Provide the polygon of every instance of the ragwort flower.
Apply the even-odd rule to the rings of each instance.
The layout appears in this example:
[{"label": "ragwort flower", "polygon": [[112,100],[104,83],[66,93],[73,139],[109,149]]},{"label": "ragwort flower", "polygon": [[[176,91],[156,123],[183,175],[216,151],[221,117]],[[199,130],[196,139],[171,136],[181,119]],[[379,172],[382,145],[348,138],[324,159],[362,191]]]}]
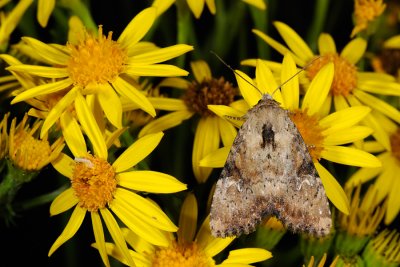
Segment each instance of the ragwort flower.
[{"label": "ragwort flower", "polygon": [[[177,233],[177,238],[170,234],[168,235],[169,245],[166,247],[155,246],[147,242],[128,229],[123,229],[126,240],[131,245],[134,250],[130,250],[131,255],[137,266],[154,267],[175,266],[179,267],[194,266],[199,267],[226,266],[246,266],[250,267],[250,263],[260,262],[272,257],[272,254],[267,250],[259,248],[250,248],[238,249],[230,251],[228,258],[220,264],[216,264],[213,257],[222,251],[235,239],[234,237],[222,238],[216,238],[211,235],[209,225],[209,217],[206,218],[196,235],[197,216],[197,200],[191,192],[186,198],[182,207],[179,220],[179,229]],[[107,243],[107,253],[116,258],[124,264],[128,264],[117,247],[111,243]]]},{"label": "ragwort flower", "polygon": [[397,216],[400,210],[400,198],[399,194],[400,190],[400,180],[398,176],[400,172],[400,127],[384,116],[380,114],[376,114],[385,130],[390,141],[391,147],[388,151],[382,145],[375,141],[366,141],[361,145],[364,150],[373,153],[380,153],[376,156],[382,163],[382,167],[372,168],[362,168],[353,174],[346,183],[346,187],[349,188],[356,186],[361,183],[366,183],[376,177],[373,187],[377,190],[377,201],[381,201],[385,198],[387,198],[386,212],[385,217],[385,224],[390,224]]},{"label": "ragwort flower", "polygon": [[64,95],[48,115],[42,128],[42,136],[58,120],[60,116],[79,96],[92,95],[97,98],[108,120],[117,128],[122,128],[122,108],[118,94],[128,98],[149,114],[155,117],[155,111],[153,107],[144,95],[124,78],[124,76],[174,76],[187,75],[187,72],[173,65],[157,64],[192,50],[192,46],[182,44],[149,51],[147,46],[139,41],[148,31],[156,18],[156,8],[147,8],[135,16],[122,33],[116,42],[112,40],[112,32],[105,36],[100,25],[97,38],[87,33],[84,39],[77,44],[70,43],[65,46],[57,45],[49,45],[30,37],[24,37],[23,40],[47,63],[54,66],[16,65],[10,66],[9,70],[28,73],[42,77],[55,79],[54,81],[31,88],[21,93],[14,98],[12,104],[39,96],[64,91]]},{"label": "ragwort flower", "polygon": [[[282,64],[282,72],[281,83],[291,80],[282,86],[282,93],[276,90],[278,87],[271,71],[263,61],[257,59],[256,78],[256,84],[244,73],[237,71],[242,77],[237,76],[237,81],[241,92],[248,106],[239,110],[224,106],[209,105],[209,108],[221,117],[243,117],[248,109],[256,105],[262,96],[259,92],[271,94],[277,102],[281,103],[282,107],[289,110],[290,117],[297,127],[305,142],[324,186],[327,196],[339,210],[347,214],[349,210],[348,200],[342,188],[330,172],[319,163],[321,159],[352,166],[380,166],[380,162],[372,155],[361,150],[345,146],[344,145],[367,137],[372,131],[368,127],[355,125],[366,116],[370,110],[368,107],[361,106],[348,108],[331,114],[327,116],[324,107],[333,78],[334,67],[332,63],[327,64],[316,76],[311,83],[301,104],[299,102],[300,90],[297,76],[293,77],[296,67],[291,56],[286,55]],[[225,147],[202,159],[200,166],[222,167],[226,160],[230,147]],[[240,120],[230,120],[239,126],[244,122]]]},{"label": "ragwort flower", "polygon": [[56,215],[75,207],[69,221],[64,230],[52,246],[49,252],[49,256],[59,247],[74,235],[81,225],[86,214],[89,213],[91,217],[95,239],[102,259],[105,265],[109,266],[105,245],[105,240],[102,223],[102,218],[116,245],[130,265],[134,266],[119,225],[114,217],[115,216],[130,229],[149,243],[165,247],[169,244],[163,231],[177,231],[176,227],[157,205],[137,193],[142,191],[153,193],[170,193],[185,190],[186,186],[171,176],[159,172],[149,171],[129,170],[148,155],[158,144],[163,136],[162,132],[145,136],[139,139],[121,154],[112,164],[107,161],[108,155],[107,147],[102,135],[90,112],[89,108],[82,96],[77,96],[76,112],[89,121],[81,126],[92,143],[94,155],[87,151],[85,140],[77,122],[70,114],[62,116],[60,122],[66,142],[75,159],[63,154],[52,164],[59,172],[70,179],[71,186],[57,197],[53,202],[50,208],[51,216]]}]

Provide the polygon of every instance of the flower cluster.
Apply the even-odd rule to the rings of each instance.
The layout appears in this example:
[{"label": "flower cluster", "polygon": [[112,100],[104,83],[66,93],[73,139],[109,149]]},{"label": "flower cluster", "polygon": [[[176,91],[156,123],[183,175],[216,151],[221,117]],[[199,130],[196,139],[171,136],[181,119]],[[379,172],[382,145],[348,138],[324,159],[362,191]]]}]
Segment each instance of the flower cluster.
[{"label": "flower cluster", "polygon": [[[107,266],[227,266],[333,266],[400,266],[399,216],[400,208],[400,116],[399,110],[400,82],[400,38],[398,12],[400,8],[394,1],[372,0],[354,0],[354,9],[329,8],[322,0],[300,8],[315,10],[307,33],[295,23],[304,24],[304,14],[297,14],[298,21],[281,16],[290,7],[266,0],[156,0],[144,3],[124,1],[108,3],[68,0],[0,1],[0,58],[2,65],[0,76],[0,222],[7,248],[0,262],[2,266],[18,266],[23,264],[69,266],[86,265],[89,259]],[[301,169],[315,169],[329,199],[333,223],[328,235],[318,237],[308,233],[292,234],[281,221],[267,210],[258,216],[264,219],[255,232],[243,236],[213,237],[210,227],[210,212],[215,186],[228,157],[240,144],[238,132],[251,111],[266,95],[278,104],[298,130],[312,161]],[[276,201],[281,210],[292,212],[295,203]],[[26,221],[32,222],[40,242],[32,248],[31,226]],[[255,166],[279,159],[254,157]],[[17,251],[32,251],[29,257],[12,257]],[[241,65],[247,71],[233,69],[222,58],[231,64]],[[254,176],[245,179],[264,179],[263,174],[254,171]],[[241,190],[244,177],[239,177],[235,188]],[[49,210],[51,215],[62,220],[39,216]],[[239,158],[234,166],[240,174],[241,163]],[[300,181],[300,189],[304,182],[313,187],[313,181]],[[334,31],[328,22],[338,21]],[[246,194],[252,194],[252,188],[246,188]],[[287,158],[288,163],[300,160]]]}]

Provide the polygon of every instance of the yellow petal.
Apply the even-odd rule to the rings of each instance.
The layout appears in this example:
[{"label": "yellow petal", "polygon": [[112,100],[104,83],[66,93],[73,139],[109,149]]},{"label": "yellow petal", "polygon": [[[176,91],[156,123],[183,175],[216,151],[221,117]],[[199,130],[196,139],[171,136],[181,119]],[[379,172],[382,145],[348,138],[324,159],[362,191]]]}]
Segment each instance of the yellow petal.
[{"label": "yellow petal", "polygon": [[192,158],[192,165],[194,174],[198,182],[202,183],[206,181],[211,173],[212,168],[208,168],[200,167],[199,164],[200,160],[206,155],[218,148],[220,142],[220,138],[218,128],[218,117],[207,116],[209,117],[203,117],[199,120],[195,134],[193,147]]},{"label": "yellow petal", "polygon": [[344,47],[344,48],[340,54],[341,57],[343,57],[349,61],[350,63],[355,64],[361,59],[365,52],[367,47],[367,41],[361,38],[356,38],[352,40]]},{"label": "yellow petal", "polygon": [[115,243],[118,248],[121,252],[124,257],[128,262],[130,266],[135,266],[135,264],[133,261],[132,257],[131,257],[126,243],[120,228],[117,222],[110,211],[105,208],[101,208],[103,209],[99,209],[103,219],[111,236]]},{"label": "yellow petal", "polygon": [[364,92],[360,90],[355,90],[353,93],[360,101],[378,111],[382,113],[388,117],[392,119],[398,123],[400,123],[400,114],[399,110],[382,100],[378,98]]},{"label": "yellow petal", "polygon": [[241,1],[248,3],[246,4],[252,5],[256,7],[261,10],[266,10],[266,5],[264,1],[262,0],[243,0]]},{"label": "yellow petal", "polygon": [[377,94],[388,95],[400,96],[400,84],[396,82],[389,82],[377,80],[367,80],[361,81],[360,79],[357,84],[357,88],[364,91],[371,93]]},{"label": "yellow petal", "polygon": [[[200,83],[204,81],[206,79],[212,79],[212,74],[207,62],[206,62],[202,60],[197,60],[199,61],[193,61],[190,63],[193,74],[197,82]],[[201,2],[203,1],[199,1],[197,2]]]},{"label": "yellow petal", "polygon": [[182,76],[186,76],[190,73],[189,72],[173,65],[163,64],[143,65],[145,64],[128,64],[124,72],[132,76],[150,76],[161,77]]},{"label": "yellow petal", "polygon": [[64,53],[60,50],[50,45],[44,43],[36,39],[29,37],[22,37],[21,39],[35,50],[35,54],[36,53],[45,60],[52,65],[61,66],[66,66],[70,58],[70,56]]},{"label": "yellow petal", "polygon": [[361,150],[349,147],[337,146],[325,146],[321,153],[321,157],[327,160],[338,163],[352,166],[367,167],[380,167],[381,163],[376,157],[371,154]]},{"label": "yellow petal", "polygon": [[149,97],[148,99],[155,109],[157,109],[169,111],[175,111],[187,109],[187,107],[185,103],[182,99],[175,99],[162,97],[156,98],[158,97]]},{"label": "yellow petal", "polygon": [[382,172],[382,167],[378,167],[376,168],[361,168],[350,177],[347,181],[345,185],[346,189],[347,188],[355,187],[368,181],[374,178],[380,173]]},{"label": "yellow petal", "polygon": [[110,265],[107,254],[105,241],[104,237],[104,233],[101,221],[100,216],[97,212],[91,212],[91,218],[93,230],[96,242],[97,248],[98,249],[103,262],[106,266],[110,266]]},{"label": "yellow petal", "polygon": [[180,125],[183,121],[188,119],[192,117],[193,116],[193,112],[186,110],[180,110],[163,116],[150,122],[143,127],[138,136],[141,137],[145,136],[145,135],[154,133],[167,130],[176,126]]},{"label": "yellow petal", "polygon": [[118,173],[119,185],[133,190],[146,192],[153,193],[173,193],[188,189],[187,186],[172,176],[160,172],[150,171],[134,171],[130,172]]},{"label": "yellow petal", "polygon": [[363,126],[354,126],[352,127],[336,131],[333,133],[325,137],[323,141],[324,145],[337,145],[348,144],[365,138],[373,133],[373,131],[371,128]]},{"label": "yellow petal", "polygon": [[355,106],[335,112],[327,116],[319,121],[320,126],[327,129],[322,132],[324,136],[328,136],[335,133],[337,131],[341,130],[346,129],[355,125],[358,123],[370,112],[370,108],[363,106]]},{"label": "yellow petal", "polygon": [[79,200],[75,195],[75,191],[71,188],[68,188],[57,196],[53,201],[51,204],[50,209],[50,215],[52,216],[57,215],[68,210],[77,204],[78,204]]},{"label": "yellow petal", "polygon": [[98,88],[99,92],[97,95],[100,104],[103,111],[104,111],[105,115],[110,122],[112,124],[118,129],[122,128],[122,107],[121,102],[118,96],[112,88],[107,84]]},{"label": "yellow petal", "polygon": [[60,122],[63,133],[64,138],[68,146],[72,153],[75,157],[83,157],[87,155],[87,150],[85,141],[81,130],[76,120],[72,116],[69,112],[65,112],[61,115],[60,120]]},{"label": "yellow petal", "polygon": [[204,249],[204,252],[211,257],[215,256],[216,255],[226,248],[235,238],[236,237],[227,237],[225,238],[212,238],[208,243]]},{"label": "yellow petal", "polygon": [[122,231],[127,242],[135,251],[139,251],[145,255],[149,255],[155,252],[156,247],[139,236],[128,228],[121,228]]},{"label": "yellow petal", "polygon": [[220,168],[224,166],[230,150],[231,146],[225,146],[214,151],[209,154],[208,154],[200,161],[199,165],[203,167]]},{"label": "yellow petal", "polygon": [[157,16],[159,16],[163,13],[174,3],[175,3],[175,0],[154,0],[152,6],[157,8]]},{"label": "yellow petal", "polygon": [[74,87],[63,97],[59,100],[57,104],[53,107],[47,115],[42,127],[40,135],[41,139],[61,116],[63,112],[65,112],[68,107],[70,107],[75,100],[77,96],[78,88]]},{"label": "yellow petal", "polygon": [[118,129],[113,132],[108,136],[107,137],[106,141],[106,145],[108,149],[116,142],[119,142],[118,138],[120,137],[122,133],[126,131],[129,128],[127,127],[123,127],[125,128]]},{"label": "yellow petal", "polygon": [[216,13],[216,11],[215,0],[205,0],[206,3],[211,14],[215,15]]},{"label": "yellow petal", "polygon": [[85,133],[88,137],[93,147],[94,154],[100,158],[107,160],[108,153],[105,141],[97,123],[83,96],[78,93],[75,102],[75,109],[80,123]]},{"label": "yellow petal", "polygon": [[55,6],[55,0],[38,0],[37,15],[37,19],[39,23],[43,28],[47,26],[48,20]]},{"label": "yellow petal", "polygon": [[[282,55],[290,54],[293,58],[298,66],[305,66],[307,62],[306,60],[301,57],[299,57],[296,55],[286,47],[279,43],[262,32],[258,30],[254,29],[251,31],[258,36],[268,44]],[[245,64],[243,61],[242,64]]]},{"label": "yellow petal", "polygon": [[75,235],[75,234],[80,227],[82,223],[86,213],[86,209],[81,208],[78,204],[74,210],[65,228],[61,234],[53,244],[49,251],[48,256],[50,256],[63,244]]},{"label": "yellow petal", "polygon": [[272,257],[272,253],[264,249],[260,248],[245,248],[241,249],[231,250],[227,259],[222,262],[225,263],[238,263],[249,264],[264,261]]},{"label": "yellow petal", "polygon": [[118,158],[112,165],[117,173],[122,172],[132,167],[149,155],[157,146],[161,140],[164,134],[162,132],[158,132],[158,133],[146,135],[140,138],[122,153]]},{"label": "yellow petal", "polygon": [[177,57],[189,51],[193,50],[193,46],[191,46],[184,44],[178,44],[171,46],[167,47],[158,49],[130,57],[127,63],[130,64],[136,64],[147,65],[154,64],[169,60],[173,58]]},{"label": "yellow petal", "polygon": [[122,188],[117,188],[116,195],[114,201],[118,198],[116,206],[117,205],[128,210],[136,217],[140,220],[149,225],[162,230],[170,232],[174,232],[178,230],[178,229],[165,213],[161,209],[159,206],[154,203],[149,199],[144,198],[137,194]]},{"label": "yellow petal", "polygon": [[261,92],[257,90],[257,88],[254,84],[252,79],[244,73],[236,69],[235,74],[239,89],[243,97],[249,105],[250,106],[252,107],[258,103],[262,96]]},{"label": "yellow petal", "polygon": [[203,10],[205,1],[203,0],[187,0],[187,3],[189,7],[193,13],[196,18],[198,19],[200,16]]},{"label": "yellow petal", "polygon": [[14,104],[37,96],[51,94],[65,89],[72,85],[73,83],[71,79],[67,78],[57,82],[53,82],[40,85],[22,92],[22,93],[18,94],[11,102],[11,104]]},{"label": "yellow petal", "polygon": [[206,247],[210,240],[214,239],[214,238],[211,234],[211,232],[209,222],[209,214],[204,220],[199,229],[196,236],[195,241],[199,246],[199,247],[203,249]]},{"label": "yellow petal", "polygon": [[66,68],[42,66],[30,65],[20,64],[22,65],[15,65],[7,67],[7,70],[12,71],[23,72],[28,73],[32,75],[48,78],[64,78],[69,76],[69,74]]},{"label": "yellow petal", "polygon": [[192,243],[194,239],[197,227],[198,207],[197,203],[196,198],[193,193],[189,193],[185,199],[182,205],[180,214],[179,219],[179,228],[177,233],[178,239],[179,244],[183,245]]},{"label": "yellow petal", "polygon": [[303,61],[307,62],[313,58],[314,56],[313,52],[311,50],[304,40],[291,28],[287,25],[281,22],[277,21],[274,24],[280,34],[285,41],[289,48],[293,51],[295,55],[302,59]]},{"label": "yellow petal", "polygon": [[342,95],[336,95],[333,97],[334,103],[334,107],[336,111],[338,111],[349,107],[349,102],[348,104],[346,98]]},{"label": "yellow petal", "polygon": [[[113,257],[122,263],[128,266],[130,266],[129,262],[125,259],[121,252],[115,244],[111,243],[106,243],[106,248],[107,254]],[[142,254],[136,252],[132,250],[129,250],[130,255],[135,263],[136,265],[134,266],[151,266],[152,263],[150,258],[146,255],[146,256]],[[97,249],[98,249],[97,244],[94,242],[91,246]]]},{"label": "yellow petal", "polygon": [[130,22],[126,27],[119,37],[118,41],[121,45],[121,46],[129,51],[137,42],[143,38],[143,37],[149,30],[153,24],[156,18],[156,8],[152,7],[145,9],[136,15]]},{"label": "yellow petal", "polygon": [[283,59],[281,75],[281,81],[282,83],[286,82],[281,88],[284,107],[289,110],[294,110],[299,108],[299,82],[298,75],[294,76],[297,72],[296,64],[290,54],[286,54]]},{"label": "yellow petal", "polygon": [[170,243],[164,234],[164,232],[150,225],[141,218],[139,218],[134,214],[132,213],[132,209],[128,209],[129,205],[125,202],[119,201],[114,201],[110,207],[119,219],[132,231],[148,242],[152,244],[157,246],[161,246],[166,247]]},{"label": "yellow petal", "polygon": [[220,105],[208,105],[208,109],[209,109],[214,112],[218,116],[227,120],[237,127],[240,128],[244,121],[243,117],[245,113],[242,112],[234,108],[228,106]]},{"label": "yellow petal", "polygon": [[334,65],[331,61],[323,67],[317,74],[313,79],[304,97],[302,104],[302,110],[307,110],[307,115],[313,115],[317,113],[320,109],[324,103],[326,98],[329,94],[334,75]]},{"label": "yellow petal", "polygon": [[180,89],[187,89],[191,83],[190,81],[177,77],[170,77],[162,80],[159,84],[160,87],[172,87]]},{"label": "yellow petal", "polygon": [[70,158],[70,157],[63,153],[60,153],[60,154],[55,161],[54,159],[51,163],[56,170],[63,175],[69,178],[72,178],[72,175],[73,171],[71,166],[74,166],[75,163],[73,159]]},{"label": "yellow petal", "polygon": [[[393,180],[392,178],[393,183],[388,197],[387,211],[385,217],[385,224],[388,225],[396,218],[399,212],[400,208],[400,198],[398,194],[400,191],[400,184],[399,179],[396,179],[399,172],[394,173],[394,169],[392,172],[393,176]],[[398,168],[397,168],[397,172],[400,169]]]},{"label": "yellow petal", "polygon": [[231,146],[237,134],[237,131],[234,126],[225,120],[223,119],[219,119],[218,121],[220,134],[221,136],[222,142],[224,146]]},{"label": "yellow petal", "polygon": [[[260,90],[262,94],[267,94],[272,95],[274,92],[274,99],[276,95],[277,96],[281,99],[280,91],[276,89],[278,88],[278,86],[276,82],[272,72],[269,68],[265,63],[265,62],[259,59],[257,59],[256,72],[256,82],[258,90],[259,92]],[[280,102],[277,98],[276,101]]]},{"label": "yellow petal", "polygon": [[323,55],[328,54],[337,53],[336,46],[334,41],[331,35],[326,33],[321,33],[318,39],[318,44],[319,54],[323,56]]},{"label": "yellow petal", "polygon": [[324,168],[320,163],[316,162],[314,164],[324,186],[325,191],[328,198],[334,205],[337,209],[344,213],[348,215],[350,211],[350,206],[348,198],[340,184],[339,184],[329,171]]},{"label": "yellow petal", "polygon": [[155,109],[149,101],[144,94],[137,89],[135,87],[124,80],[118,77],[112,84],[114,88],[119,94],[124,96],[136,104],[143,110],[149,114],[153,117],[156,115]]}]

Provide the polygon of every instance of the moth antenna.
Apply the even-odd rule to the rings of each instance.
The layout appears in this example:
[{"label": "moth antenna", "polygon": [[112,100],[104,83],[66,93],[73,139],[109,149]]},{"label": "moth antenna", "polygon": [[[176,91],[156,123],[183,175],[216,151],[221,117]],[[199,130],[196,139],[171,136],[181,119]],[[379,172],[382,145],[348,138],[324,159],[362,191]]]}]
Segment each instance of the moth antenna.
[{"label": "moth antenna", "polygon": [[[275,92],[282,88],[282,87],[303,71],[305,70],[317,60],[321,58],[322,58],[322,56],[318,56],[304,66],[294,74],[288,79],[282,83],[272,92],[271,96],[273,96]],[[258,88],[258,87],[251,83],[247,80],[239,73],[235,70],[228,64],[217,54],[214,51],[210,50],[210,54],[211,53],[218,58],[217,59],[221,62],[228,68],[237,75],[241,78],[246,82],[256,89],[262,96],[263,94]]]},{"label": "moth antenna", "polygon": [[295,77],[301,73],[303,71],[304,71],[317,60],[321,58],[322,58],[322,56],[318,56],[304,66],[289,78],[278,86],[272,93],[271,96],[273,96],[275,92],[282,88],[282,86],[283,86],[293,79]]},{"label": "moth antenna", "polygon": [[217,54],[214,51],[210,50],[210,54],[211,53],[215,56],[216,56],[219,61],[220,61],[228,68],[237,75],[241,78],[246,82],[256,89],[262,96],[264,94],[258,89],[259,88],[247,80],[239,73],[235,70],[228,64]]}]

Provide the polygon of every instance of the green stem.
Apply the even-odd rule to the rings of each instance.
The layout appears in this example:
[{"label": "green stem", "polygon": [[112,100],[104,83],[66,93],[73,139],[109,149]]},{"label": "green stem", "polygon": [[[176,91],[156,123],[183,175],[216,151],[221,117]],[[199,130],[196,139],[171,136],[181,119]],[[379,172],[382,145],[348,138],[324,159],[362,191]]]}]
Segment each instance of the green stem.
[{"label": "green stem", "polygon": [[[251,6],[252,7],[249,6],[250,11],[252,19],[254,24],[254,28],[266,33],[268,32],[268,13],[264,10],[260,10],[256,8]],[[265,59],[270,58],[270,46],[266,45],[266,43],[260,38],[256,38],[257,46],[257,57]]]},{"label": "green stem", "polygon": [[308,30],[307,42],[312,50],[315,51],[317,47],[318,39],[319,36],[322,31],[325,24],[327,14],[330,1],[331,0],[322,0],[318,1],[315,1],[316,6],[315,6],[313,18],[309,31]]},{"label": "green stem", "polygon": [[[194,38],[195,38],[193,34],[194,30],[192,20],[191,21],[192,16],[190,11],[185,1],[179,0],[176,1],[177,11],[177,43],[180,44],[185,44],[190,43],[194,45],[193,43],[197,43]],[[183,68],[185,64],[186,54],[184,54],[177,58],[176,66]]]},{"label": "green stem", "polygon": [[19,211],[24,211],[44,204],[52,202],[58,195],[68,188],[67,184],[66,184],[51,192],[34,198],[18,203],[17,202],[15,206],[18,208]]}]

